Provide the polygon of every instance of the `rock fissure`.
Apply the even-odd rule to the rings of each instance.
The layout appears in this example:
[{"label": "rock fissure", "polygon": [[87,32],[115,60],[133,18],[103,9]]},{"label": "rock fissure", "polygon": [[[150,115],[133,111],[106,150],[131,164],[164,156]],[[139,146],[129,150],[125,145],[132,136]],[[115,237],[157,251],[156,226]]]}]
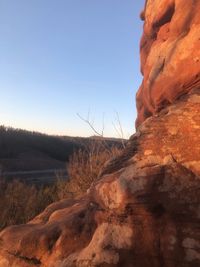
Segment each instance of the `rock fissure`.
[{"label": "rock fissure", "polygon": [[39,266],[41,265],[41,261],[36,258],[31,258],[25,257],[21,255],[18,253],[12,253],[8,251],[7,252],[8,254],[12,256],[16,257],[16,258],[29,263],[35,266]]},{"label": "rock fissure", "polygon": [[9,227],[0,233],[0,267],[151,267],[195,267],[200,266],[200,129],[200,20],[199,12],[200,8],[200,1],[170,0],[147,0],[141,17],[144,21],[144,31],[140,46],[141,56],[141,69],[144,79],[136,97],[138,114],[137,123],[137,131],[130,139],[127,146],[120,156],[109,161],[86,194],[79,199],[73,200],[63,200],[49,206],[39,215],[26,225]]}]

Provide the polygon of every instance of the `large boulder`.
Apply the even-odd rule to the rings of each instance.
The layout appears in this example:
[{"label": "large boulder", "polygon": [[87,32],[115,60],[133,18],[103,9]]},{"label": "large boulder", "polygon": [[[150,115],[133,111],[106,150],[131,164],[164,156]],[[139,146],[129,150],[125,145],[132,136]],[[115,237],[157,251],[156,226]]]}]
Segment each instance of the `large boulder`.
[{"label": "large boulder", "polygon": [[195,267],[200,266],[200,144],[200,92],[192,92],[174,104],[164,109],[155,116],[148,119],[140,126],[137,132],[130,140],[128,146],[119,158],[113,160],[106,166],[102,175],[92,186],[87,194],[78,200],[65,200],[51,205],[41,214],[26,225],[8,227],[0,235],[0,267],[93,267],[97,266],[140,267]]},{"label": "large boulder", "polygon": [[144,82],[138,93],[137,99],[138,107],[138,126],[136,134],[131,137],[127,146],[121,155],[108,163],[99,177],[93,184],[88,192],[81,199],[69,200],[63,200],[47,207],[45,211],[27,224],[18,226],[11,226],[0,233],[0,267],[153,267],[200,267],[200,115],[200,91],[198,79],[199,67],[198,57],[199,53],[197,40],[199,36],[198,11],[200,7],[200,0],[147,0],[145,11],[141,15],[145,22],[141,53]]},{"label": "large boulder", "polygon": [[140,125],[146,118],[157,112],[194,88],[200,86],[200,17],[199,13],[200,7],[200,0],[147,0],[144,12],[140,15],[144,21],[144,31],[140,46],[141,52],[141,70],[144,77],[142,84],[137,94],[137,101],[138,117],[136,122],[136,126]]}]

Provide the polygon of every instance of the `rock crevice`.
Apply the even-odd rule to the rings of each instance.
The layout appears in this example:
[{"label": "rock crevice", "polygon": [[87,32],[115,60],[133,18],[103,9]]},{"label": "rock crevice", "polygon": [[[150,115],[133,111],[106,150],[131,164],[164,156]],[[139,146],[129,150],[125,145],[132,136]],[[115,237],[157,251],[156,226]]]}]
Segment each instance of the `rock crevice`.
[{"label": "rock crevice", "polygon": [[200,7],[200,1],[169,0],[153,1],[149,0],[146,3],[146,7],[143,13],[144,23],[144,31],[141,43],[141,70],[144,77],[143,82],[137,94],[137,101],[138,117],[135,125],[138,126],[147,118],[158,112],[163,108],[172,103],[180,97],[199,85],[200,65],[200,42],[199,38],[200,34],[200,18],[197,11]]},{"label": "rock crevice", "polygon": [[141,62],[144,79],[137,95],[137,106],[138,110],[137,131],[130,139],[126,148],[120,156],[110,161],[85,195],[81,199],[69,200],[63,200],[48,207],[39,215],[26,225],[14,226],[9,227],[0,233],[0,267],[165,267],[195,267],[200,266],[200,119],[200,51],[199,47],[200,35],[200,1],[170,0],[147,0],[145,9],[141,16],[144,20],[144,32],[141,43]]}]

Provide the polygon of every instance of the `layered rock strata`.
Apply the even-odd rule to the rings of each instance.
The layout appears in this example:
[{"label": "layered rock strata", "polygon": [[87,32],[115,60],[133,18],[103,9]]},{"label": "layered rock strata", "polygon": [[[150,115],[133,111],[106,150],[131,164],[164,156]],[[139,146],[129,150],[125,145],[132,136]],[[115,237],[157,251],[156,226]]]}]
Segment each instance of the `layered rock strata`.
[{"label": "layered rock strata", "polygon": [[200,93],[197,91],[187,95],[172,105],[164,109],[155,116],[146,120],[130,140],[128,146],[120,157],[112,161],[108,164],[99,180],[95,182],[88,193],[80,200],[65,200],[51,205],[46,210],[27,225],[13,226],[6,229],[0,234],[0,267],[69,267],[102,266],[135,267],[159,267],[163,266],[170,267],[195,267],[200,266],[200,139]]},{"label": "layered rock strata", "polygon": [[164,107],[171,104],[182,95],[186,94],[195,87],[200,86],[200,17],[199,13],[200,7],[200,0],[148,0],[144,10],[141,15],[144,20],[144,30],[140,45],[141,55],[141,71],[144,77],[142,84],[137,94],[137,102],[138,116],[136,126],[139,126],[145,119],[161,110]]},{"label": "layered rock strata", "polygon": [[141,43],[141,51],[142,71],[144,75],[144,81],[137,95],[138,117],[136,134],[131,137],[127,147],[119,157],[112,160],[106,165],[101,175],[81,199],[60,201],[51,205],[42,213],[26,225],[14,226],[5,229],[0,235],[0,267],[174,267],[200,267],[200,116],[199,53],[199,34],[200,28],[198,11],[200,7],[200,0],[147,0],[145,10],[140,16],[145,20],[143,37]]}]

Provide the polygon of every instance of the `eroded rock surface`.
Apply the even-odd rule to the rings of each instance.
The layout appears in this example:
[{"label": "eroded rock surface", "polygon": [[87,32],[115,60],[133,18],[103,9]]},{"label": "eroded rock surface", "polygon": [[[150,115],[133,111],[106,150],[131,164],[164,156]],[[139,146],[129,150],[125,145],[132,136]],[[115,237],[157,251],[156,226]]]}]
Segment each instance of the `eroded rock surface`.
[{"label": "eroded rock surface", "polygon": [[0,234],[0,267],[83,267],[87,266],[150,267],[159,267],[163,266],[170,267],[195,267],[200,266],[200,139],[200,92],[196,91],[189,94],[170,106],[164,109],[157,115],[146,120],[130,140],[128,146],[121,156],[108,164],[99,180],[92,186],[90,190],[82,199],[73,201],[65,200],[51,205],[46,210],[27,225],[9,227]]},{"label": "eroded rock surface", "polygon": [[65,200],[52,204],[41,214],[26,225],[9,227],[0,233],[0,267],[174,267],[200,267],[200,115],[200,92],[198,76],[199,66],[197,58],[199,53],[197,40],[199,36],[198,12],[200,5],[200,0],[148,0],[145,11],[141,16],[145,18],[144,35],[142,41],[142,67],[144,75],[144,82],[138,93],[139,126],[135,135],[132,136],[127,147],[120,156],[107,164],[98,180],[93,184],[87,194],[80,199],[74,200]]},{"label": "eroded rock surface", "polygon": [[189,92],[192,89],[200,85],[200,17],[199,13],[200,7],[200,0],[148,0],[144,11],[141,16],[144,21],[144,31],[141,43],[141,70],[144,77],[142,84],[137,94],[137,102],[138,116],[136,126],[140,125],[144,120],[164,107],[172,103],[182,95]]}]

